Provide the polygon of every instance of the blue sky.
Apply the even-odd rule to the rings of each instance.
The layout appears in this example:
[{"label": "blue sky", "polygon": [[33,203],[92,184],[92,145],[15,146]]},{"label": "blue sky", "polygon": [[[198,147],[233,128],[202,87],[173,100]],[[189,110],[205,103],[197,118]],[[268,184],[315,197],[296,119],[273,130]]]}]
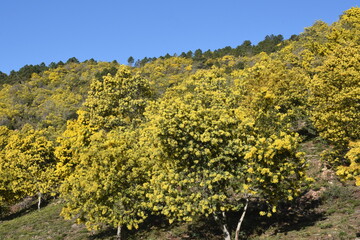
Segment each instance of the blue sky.
[{"label": "blue sky", "polygon": [[8,73],[12,70],[17,70],[27,64],[35,64],[65,61],[71,57],[75,57],[82,61],[92,58],[99,61],[110,61],[114,60],[126,64],[129,56],[139,59],[183,52],[199,49],[205,50],[213,50],[227,46],[237,47],[245,40],[250,40],[253,44],[263,40],[266,35],[275,34],[281,34],[287,39],[293,34],[298,34],[317,20],[321,20],[330,23],[337,21],[342,12],[354,6],[359,6],[360,0],[304,0],[300,1],[270,0],[205,0],[139,0],[135,1],[127,0],[66,0],[60,1],[48,0],[0,0],[0,71]]}]

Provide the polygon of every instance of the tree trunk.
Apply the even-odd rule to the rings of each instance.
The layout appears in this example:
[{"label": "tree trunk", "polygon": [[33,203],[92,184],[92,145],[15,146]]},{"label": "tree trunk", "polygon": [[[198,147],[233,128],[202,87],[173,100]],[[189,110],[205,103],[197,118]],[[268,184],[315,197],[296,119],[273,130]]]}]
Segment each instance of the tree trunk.
[{"label": "tree trunk", "polygon": [[39,192],[38,195],[38,210],[40,210],[41,206],[42,195],[43,194]]},{"label": "tree trunk", "polygon": [[239,238],[239,234],[241,227],[243,221],[246,213],[249,201],[248,197],[246,200],[246,203],[244,207],[243,212],[240,219],[239,218],[239,222],[238,222],[235,234],[235,240],[238,240]]},{"label": "tree trunk", "polygon": [[214,217],[215,221],[219,224],[220,227],[223,232],[224,238],[224,240],[231,240],[231,236],[226,223],[226,216],[225,212],[222,212],[222,218],[223,219],[219,218],[219,216],[214,213]]},{"label": "tree trunk", "polygon": [[116,238],[117,240],[121,240],[121,224],[119,224],[117,228],[117,237]]}]

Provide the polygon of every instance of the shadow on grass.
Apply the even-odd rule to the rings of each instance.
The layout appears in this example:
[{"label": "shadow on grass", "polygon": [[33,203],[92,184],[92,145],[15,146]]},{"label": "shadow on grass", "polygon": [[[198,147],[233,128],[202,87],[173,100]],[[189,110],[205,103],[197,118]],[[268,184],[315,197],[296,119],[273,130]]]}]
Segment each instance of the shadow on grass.
[{"label": "shadow on grass", "polygon": [[[261,202],[252,201],[246,214],[241,230],[240,237],[246,240],[252,236],[257,236],[265,232],[270,228],[274,229],[273,235],[301,229],[313,225],[317,222],[325,219],[325,213],[317,211],[320,201],[309,200],[305,201],[300,198],[290,203],[284,203],[278,206],[278,212],[271,217],[260,216],[258,212],[265,209],[265,204]],[[207,217],[200,217],[189,223],[177,223],[169,224],[167,220],[164,216],[149,216],[144,223],[139,226],[139,230],[128,230],[124,228],[122,231],[122,239],[127,239],[131,240],[138,239],[164,239],[183,240],[187,239],[198,240],[202,239],[217,240],[223,239],[222,231],[219,226],[211,216]],[[116,239],[116,230],[113,228],[108,228],[87,238],[90,240],[107,239]],[[240,217],[243,212],[230,212],[228,215],[228,226],[232,232],[235,232],[236,226]]]},{"label": "shadow on grass", "polygon": [[[122,231],[121,235],[123,240],[124,239],[136,239],[140,238],[139,235],[146,234],[149,232],[154,231],[169,231],[172,227],[168,222],[165,217],[161,216],[157,216],[151,215],[143,222],[145,223],[140,224],[139,229],[137,230],[129,230],[124,226],[121,231]],[[88,240],[109,239],[116,239],[117,230],[112,227],[108,227],[88,237]]]},{"label": "shadow on grass", "polygon": [[111,239],[116,239],[116,230],[114,228],[110,228],[110,227],[108,228],[103,230],[99,232],[88,237],[88,240],[97,240],[107,238],[105,239],[113,238]]},{"label": "shadow on grass", "polygon": [[[10,211],[10,213],[3,215],[5,216],[0,217],[0,221],[8,221],[25,215],[34,211],[38,209],[38,205],[37,198],[35,197],[27,197],[20,202],[16,204],[11,207],[13,210]],[[41,203],[41,208],[43,208],[47,206],[50,202],[48,199],[43,199]]]},{"label": "shadow on grass", "polygon": [[[260,235],[270,228],[274,228],[272,235],[276,235],[278,233],[284,233],[296,230],[300,230],[306,227],[315,225],[317,222],[325,219],[325,213],[316,209],[320,204],[320,200],[306,200],[299,198],[290,203],[283,203],[278,206],[278,212],[271,217],[260,216],[258,212],[262,209],[266,209],[263,203],[253,203],[252,207],[250,206],[243,223],[242,232],[242,237],[246,239],[253,235]],[[231,213],[231,223],[232,229],[235,229],[238,220],[241,213]]]},{"label": "shadow on grass", "polygon": [[206,239],[219,240],[223,240],[224,238],[223,234],[220,228],[218,223],[213,219],[214,218],[210,216],[207,218],[203,217],[201,218],[196,222],[191,223],[188,228],[188,233],[189,239]]},{"label": "shadow on grass", "polygon": [[[143,239],[170,239],[174,240],[189,239],[201,239],[222,240],[223,238],[221,231],[216,223],[210,218],[201,217],[192,222],[188,223],[177,223],[169,224],[168,220],[163,216],[151,215],[140,225],[138,230],[134,230],[122,229],[122,239],[132,240]],[[89,240],[112,239],[116,240],[116,229],[112,228],[107,228],[87,238]]]}]

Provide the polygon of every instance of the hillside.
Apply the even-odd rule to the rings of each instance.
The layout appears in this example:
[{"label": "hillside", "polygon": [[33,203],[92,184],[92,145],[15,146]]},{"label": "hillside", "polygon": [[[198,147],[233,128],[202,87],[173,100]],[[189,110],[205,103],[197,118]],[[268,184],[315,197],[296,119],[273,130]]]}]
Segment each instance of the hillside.
[{"label": "hillside", "polygon": [[[307,203],[301,202],[301,206],[296,202],[280,213],[271,218],[261,217],[255,213],[244,224],[244,239],[346,239],[354,239],[360,235],[360,191],[358,187],[345,185],[339,182],[326,172],[321,172],[321,164],[316,157],[313,157],[314,169],[312,173],[322,177],[315,182],[311,192],[314,199],[308,199]],[[90,232],[82,225],[77,225],[63,219],[59,214],[63,205],[59,200],[51,201],[40,211],[36,210],[36,199],[13,209],[14,213],[0,220],[0,239],[4,240],[37,239],[60,239],[69,240],[100,239],[104,240],[115,239],[116,230],[112,228],[106,230]],[[213,221],[200,219],[192,223],[186,223],[170,225],[163,219],[151,219],[138,231],[128,231],[124,234],[127,239],[200,239],[222,239],[220,232]],[[319,149],[319,144],[316,140],[303,143],[309,155],[315,155]]]},{"label": "hillside", "polygon": [[115,239],[167,239],[354,239],[360,232],[360,8],[350,8],[332,25],[319,21],[302,33],[285,41],[281,35],[271,35],[255,46],[247,41],[235,48],[227,47],[213,51],[198,50],[173,56],[169,55],[135,61],[132,57],[127,66],[115,62],[98,62],[93,59],[81,62],[71,57],[67,62],[26,66],[8,75],[0,72],[0,239]]}]

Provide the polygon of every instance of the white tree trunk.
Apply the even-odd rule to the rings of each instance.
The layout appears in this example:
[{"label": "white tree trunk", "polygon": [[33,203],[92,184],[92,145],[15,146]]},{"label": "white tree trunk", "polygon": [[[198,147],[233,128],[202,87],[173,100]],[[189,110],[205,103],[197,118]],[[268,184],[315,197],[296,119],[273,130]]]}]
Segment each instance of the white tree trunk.
[{"label": "white tree trunk", "polygon": [[215,213],[213,214],[216,222],[218,222],[220,226],[222,231],[223,231],[224,239],[225,240],[231,240],[231,236],[226,223],[226,216],[225,212],[222,212],[223,219],[221,220]]},{"label": "white tree trunk", "polygon": [[121,240],[121,225],[119,224],[117,228],[117,240]]},{"label": "white tree trunk", "polygon": [[39,192],[38,195],[38,210],[40,210],[41,206],[42,195],[43,194]]},{"label": "white tree trunk", "polygon": [[244,207],[243,212],[240,219],[239,218],[239,222],[238,222],[235,234],[235,240],[238,240],[239,238],[239,234],[241,227],[243,221],[246,213],[249,201],[248,197],[246,200],[246,203]]}]

